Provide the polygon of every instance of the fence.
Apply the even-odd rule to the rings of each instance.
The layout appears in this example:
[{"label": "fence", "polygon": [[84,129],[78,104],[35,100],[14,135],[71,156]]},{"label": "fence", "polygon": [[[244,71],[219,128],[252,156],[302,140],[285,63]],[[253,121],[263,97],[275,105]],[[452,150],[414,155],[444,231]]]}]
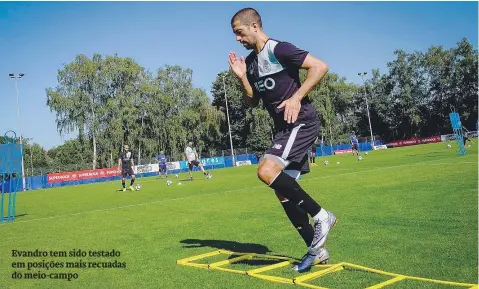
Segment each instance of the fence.
[{"label": "fence", "polygon": [[[25,177],[26,185],[26,190],[36,190],[56,187],[73,186],[78,185],[121,180],[121,177],[115,169],[102,169],[98,170],[94,170],[74,171],[52,174]],[[233,167],[233,159],[231,155],[225,155],[227,151],[223,151],[224,155],[222,156],[201,159],[205,170],[212,170]],[[322,144],[316,148],[316,156],[327,156],[346,151],[351,149],[351,144],[338,144],[330,146]],[[137,170],[136,177],[139,178],[148,177],[157,175],[157,170],[151,168],[155,165],[158,167],[156,159],[144,158],[150,161],[149,164],[135,166]],[[169,174],[185,173],[189,170],[185,161],[169,162]],[[249,161],[248,163],[255,164],[259,163],[259,157],[254,154],[248,154],[244,153],[239,155],[235,154],[235,163],[239,164]],[[359,151],[368,151],[373,149],[371,143],[367,142],[359,143]],[[53,175],[60,175],[56,181],[48,180]],[[248,149],[235,149],[235,153],[246,152]],[[22,182],[18,182],[18,191],[23,191],[22,186]],[[113,175],[109,175],[110,173],[100,172],[103,170],[110,170]],[[381,141],[376,141],[375,146],[382,145]],[[197,171],[201,169],[196,167],[192,171]],[[84,176],[81,175],[84,171]]]},{"label": "fence", "polygon": [[[347,151],[351,149],[353,149],[352,148],[351,144],[343,144],[329,145],[321,144],[323,145],[318,145],[316,149],[316,156],[327,156],[332,155],[336,153]],[[369,142],[360,142],[358,146],[359,151],[369,151],[373,149],[372,144]],[[374,145],[377,146],[382,145],[382,142],[378,140],[379,141],[375,141]]]},{"label": "fence", "polygon": [[[446,141],[452,141],[456,140],[456,135],[454,134],[449,134],[447,135],[441,135],[441,139],[443,142]],[[477,138],[478,136],[478,131],[468,131],[470,132],[465,132],[465,135],[470,138]]]},{"label": "fence", "polygon": [[[66,178],[73,179],[68,181],[61,181],[62,177],[61,176],[55,181],[51,181],[52,174],[28,177],[25,177],[26,186],[26,190],[36,190],[56,187],[73,186],[78,185],[121,180],[121,175],[120,177],[114,168],[115,175],[102,177],[90,178],[87,176],[88,172],[99,171],[94,173],[93,175],[109,175],[101,172],[106,169],[101,169],[99,170],[94,170],[84,171],[85,172],[82,177],[82,171],[68,172],[53,174],[56,175],[62,175]],[[208,159],[201,159],[205,170],[211,170],[223,168],[233,167],[233,161],[231,156],[217,157],[216,159],[222,159],[216,162],[208,162]],[[241,155],[235,156],[235,162],[249,161],[253,164],[257,164],[258,162],[256,155],[252,154],[245,155]],[[175,174],[188,171],[188,167],[183,164],[179,168],[173,169],[169,169],[169,174]],[[150,171],[148,172],[140,172],[135,175],[138,178],[148,177],[157,175],[157,171]],[[17,187],[18,191],[23,191],[22,182],[18,182]],[[197,171],[201,169],[195,167],[192,171]],[[7,186],[10,180],[5,180]]]},{"label": "fence", "polygon": [[[33,167],[33,161],[31,160],[31,156],[28,152],[24,155],[25,159],[24,162],[25,176],[31,177],[32,176],[37,176],[46,175],[52,173],[75,171],[86,170],[90,170],[92,167],[92,161],[78,163],[74,164],[51,164],[46,167]],[[211,150],[207,151],[201,151],[201,159],[208,158],[213,158],[219,156],[223,156],[223,157],[231,155],[231,150]],[[138,161],[138,155],[136,152],[134,158],[135,165],[146,165],[156,163],[158,162],[154,156],[148,155],[141,155]],[[252,153],[251,149],[247,148],[234,148],[235,155],[247,155]],[[166,158],[168,162],[172,162],[176,160],[170,155],[166,154]],[[118,159],[113,157],[113,167],[117,165]],[[183,155],[185,154],[181,155],[182,159],[186,157]]]},{"label": "fence", "polygon": [[[197,151],[201,159],[208,158],[213,158],[221,156],[222,157],[231,156],[231,149],[223,150],[217,150],[211,149],[213,150],[209,150]],[[146,165],[154,163],[157,163],[155,156],[149,155],[141,155],[139,160],[136,152],[135,156],[135,165]],[[252,154],[251,149],[247,148],[234,148],[234,152],[235,156],[238,155],[245,155]],[[180,159],[185,160],[185,154],[181,153],[179,158],[176,158],[167,152],[165,152],[165,157],[168,162],[172,162]],[[114,159],[114,164],[117,164],[117,159]],[[91,166],[90,162],[87,166]]]}]

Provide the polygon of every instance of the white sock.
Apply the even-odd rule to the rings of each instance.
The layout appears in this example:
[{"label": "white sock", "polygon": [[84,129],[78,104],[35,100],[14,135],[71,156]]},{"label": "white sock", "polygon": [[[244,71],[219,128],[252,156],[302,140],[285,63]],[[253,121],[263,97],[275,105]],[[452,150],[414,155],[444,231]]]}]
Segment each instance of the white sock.
[{"label": "white sock", "polygon": [[316,221],[322,221],[326,220],[329,216],[328,212],[323,208],[321,208],[320,212],[312,218]]}]

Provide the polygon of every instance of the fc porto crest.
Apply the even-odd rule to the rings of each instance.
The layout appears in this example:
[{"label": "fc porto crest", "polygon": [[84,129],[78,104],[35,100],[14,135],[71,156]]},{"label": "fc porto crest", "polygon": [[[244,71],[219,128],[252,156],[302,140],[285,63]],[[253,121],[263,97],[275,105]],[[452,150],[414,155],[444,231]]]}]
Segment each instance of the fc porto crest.
[{"label": "fc porto crest", "polygon": [[269,73],[271,71],[271,67],[268,61],[266,60],[264,60],[263,63],[263,70],[265,73]]}]

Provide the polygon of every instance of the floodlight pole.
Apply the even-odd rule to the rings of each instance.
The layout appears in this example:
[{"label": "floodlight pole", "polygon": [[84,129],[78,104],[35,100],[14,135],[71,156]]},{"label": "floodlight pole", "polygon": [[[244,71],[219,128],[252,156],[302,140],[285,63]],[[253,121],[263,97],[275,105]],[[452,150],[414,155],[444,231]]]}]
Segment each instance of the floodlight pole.
[{"label": "floodlight pole", "polygon": [[232,157],[233,167],[235,166],[235,158],[233,146],[231,130],[230,123],[228,105],[226,91],[225,78],[225,74],[223,74],[222,79],[223,77],[224,94],[226,107],[228,126],[229,134],[231,150]]},{"label": "floodlight pole", "polygon": [[366,102],[368,119],[369,123],[370,132],[371,138],[371,145],[374,146],[374,139],[373,135],[371,122],[368,101],[366,94],[366,90],[365,86],[364,77],[367,73],[368,72],[361,72],[363,73],[358,73],[359,76],[361,76],[363,83],[363,87],[364,97]]},{"label": "floodlight pole", "polygon": [[[19,100],[18,79],[22,78],[25,74],[24,73],[20,73],[17,75],[13,74],[15,73],[11,73],[10,72],[9,77],[15,80],[16,97],[17,103],[17,108],[18,122],[19,128],[20,144],[24,145],[23,144],[22,133],[21,126],[20,109]],[[25,191],[26,187],[25,177],[24,170],[24,162],[23,149],[22,151],[22,156],[21,160],[22,170],[22,177],[23,191]]]}]

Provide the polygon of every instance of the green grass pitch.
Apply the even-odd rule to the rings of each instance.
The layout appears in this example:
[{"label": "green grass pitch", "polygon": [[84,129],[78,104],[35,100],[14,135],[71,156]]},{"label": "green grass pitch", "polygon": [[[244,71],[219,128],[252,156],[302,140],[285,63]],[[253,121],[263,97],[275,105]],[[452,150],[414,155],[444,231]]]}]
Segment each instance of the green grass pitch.
[{"label": "green grass pitch", "polygon": [[[183,181],[181,186],[177,184],[179,179],[187,179],[185,172],[168,187],[164,179],[146,178],[136,180],[143,186],[140,192],[119,192],[121,181],[18,193],[17,198],[17,219],[12,223],[0,224],[0,288],[290,288],[299,286],[276,283],[225,272],[207,270],[177,265],[176,260],[220,249],[242,252],[254,252],[299,258],[307,251],[303,242],[285,215],[273,192],[256,178],[256,165],[211,171],[214,177],[206,181],[200,172],[194,172],[195,182]],[[368,152],[361,163],[350,154],[316,158],[318,165],[298,182],[322,205],[335,213],[339,223],[331,232],[326,245],[331,255],[330,263],[347,262],[405,275],[468,283],[478,283],[478,166],[477,143],[469,147],[467,156],[458,157],[456,143],[450,149],[443,143]],[[381,277],[355,272],[339,272],[310,282],[330,288],[362,288],[386,280]],[[43,251],[99,250],[120,252],[120,257],[12,257],[12,250],[31,251],[37,249]],[[125,262],[127,268],[39,268],[49,262]],[[12,279],[13,272],[24,274],[76,273],[79,277],[70,281],[54,279]],[[439,286],[409,281],[392,285],[386,288],[458,288],[451,286]],[[288,268],[274,271],[287,278],[295,277]],[[15,268],[22,262],[35,268]],[[322,165],[327,158],[329,165]]]}]

